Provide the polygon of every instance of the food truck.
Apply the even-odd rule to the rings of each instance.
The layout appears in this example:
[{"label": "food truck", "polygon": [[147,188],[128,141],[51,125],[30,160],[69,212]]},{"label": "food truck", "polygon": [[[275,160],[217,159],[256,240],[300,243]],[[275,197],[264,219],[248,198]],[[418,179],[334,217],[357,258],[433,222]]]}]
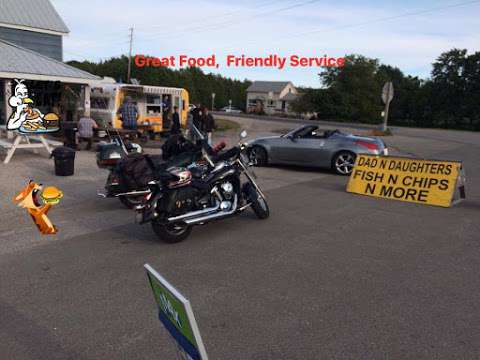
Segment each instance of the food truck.
[{"label": "food truck", "polygon": [[102,127],[111,127],[119,129],[123,126],[118,111],[127,96],[131,97],[132,101],[137,105],[139,113],[138,123],[140,132],[153,136],[170,130],[173,111],[173,107],[177,106],[179,111],[181,126],[185,128],[186,126],[189,103],[189,94],[185,89],[177,88],[129,84],[111,83],[103,81],[91,85],[91,94],[90,98],[91,108],[91,117]]}]

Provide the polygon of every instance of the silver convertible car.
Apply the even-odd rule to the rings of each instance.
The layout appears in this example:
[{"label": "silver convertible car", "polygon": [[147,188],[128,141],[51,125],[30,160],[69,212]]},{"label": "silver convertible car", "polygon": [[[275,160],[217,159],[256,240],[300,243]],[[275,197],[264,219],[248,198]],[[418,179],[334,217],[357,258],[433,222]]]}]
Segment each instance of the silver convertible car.
[{"label": "silver convertible car", "polygon": [[388,155],[387,145],[380,139],[371,137],[364,137],[343,133],[338,130],[319,131],[318,126],[312,125],[306,125],[279,136],[260,138],[248,142],[250,160],[254,165],[261,166],[273,164],[300,165],[301,166],[331,168],[339,175],[350,175],[352,171],[357,154],[363,154]]}]

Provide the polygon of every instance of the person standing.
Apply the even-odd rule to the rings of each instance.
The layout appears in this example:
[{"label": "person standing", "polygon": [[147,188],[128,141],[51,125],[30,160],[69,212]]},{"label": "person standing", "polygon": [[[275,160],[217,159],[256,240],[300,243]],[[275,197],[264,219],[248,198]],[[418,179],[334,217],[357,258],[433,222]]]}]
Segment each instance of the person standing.
[{"label": "person standing", "polygon": [[172,117],[171,135],[176,135],[181,134],[181,129],[180,118],[177,105],[173,107],[174,111]]},{"label": "person standing", "polygon": [[137,130],[137,122],[139,115],[138,109],[137,105],[133,103],[131,97],[127,96],[116,114],[120,114],[122,123],[122,128],[128,130]]},{"label": "person standing", "polygon": [[[198,106],[191,111],[192,116],[192,120],[193,126],[195,126],[198,131],[202,132],[203,128],[202,123],[202,115],[201,106],[199,103]],[[198,137],[198,135],[195,131],[191,136]]]},{"label": "person standing", "polygon": [[203,113],[202,117],[203,131],[206,135],[207,139],[209,145],[212,145],[212,134],[214,130],[216,127],[215,121],[213,117],[209,112],[208,108],[206,107],[205,107],[202,112]]},{"label": "person standing", "polygon": [[193,141],[194,141],[193,122],[193,116],[190,111],[187,114],[186,124],[185,137],[190,140]]},{"label": "person standing", "polygon": [[79,144],[82,141],[86,141],[87,145],[86,150],[90,150],[92,146],[93,138],[93,129],[99,128],[95,121],[91,118],[87,116],[82,116],[79,120],[77,127],[78,127],[77,140]]}]

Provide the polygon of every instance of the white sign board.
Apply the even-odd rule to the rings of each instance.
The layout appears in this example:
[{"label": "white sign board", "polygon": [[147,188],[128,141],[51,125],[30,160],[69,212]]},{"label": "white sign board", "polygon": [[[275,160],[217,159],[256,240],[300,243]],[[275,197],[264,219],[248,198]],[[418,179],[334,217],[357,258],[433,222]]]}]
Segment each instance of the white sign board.
[{"label": "white sign board", "polygon": [[384,103],[386,104],[392,101],[394,95],[394,91],[392,82],[386,82],[382,90],[382,94],[381,96]]}]

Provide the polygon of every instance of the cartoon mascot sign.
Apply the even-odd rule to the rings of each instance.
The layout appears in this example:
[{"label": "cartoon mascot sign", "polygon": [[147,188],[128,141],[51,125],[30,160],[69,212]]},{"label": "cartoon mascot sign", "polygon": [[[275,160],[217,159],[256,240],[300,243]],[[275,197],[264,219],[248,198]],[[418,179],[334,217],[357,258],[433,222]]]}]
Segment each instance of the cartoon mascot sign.
[{"label": "cartoon mascot sign", "polygon": [[47,133],[59,131],[59,116],[53,113],[49,113],[45,115],[41,113],[39,109],[33,107],[34,101],[28,96],[28,87],[22,82],[25,80],[15,80],[17,83],[14,94],[9,98],[9,104],[13,110],[12,114],[8,120],[7,127],[8,130],[16,130],[25,133]]}]

